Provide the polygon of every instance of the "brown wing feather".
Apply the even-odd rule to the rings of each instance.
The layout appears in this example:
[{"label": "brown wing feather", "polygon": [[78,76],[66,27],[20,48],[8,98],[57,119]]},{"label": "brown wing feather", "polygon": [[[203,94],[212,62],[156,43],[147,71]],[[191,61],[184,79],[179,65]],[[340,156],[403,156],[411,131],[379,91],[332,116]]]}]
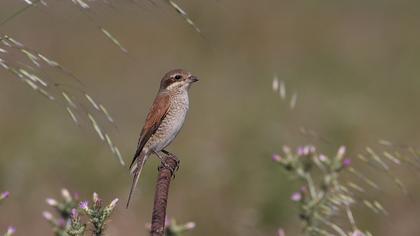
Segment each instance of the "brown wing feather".
[{"label": "brown wing feather", "polygon": [[165,93],[160,93],[155,99],[151,108],[148,114],[143,128],[140,135],[136,152],[133,159],[130,165],[130,169],[134,163],[136,159],[140,154],[148,140],[156,131],[165,117],[167,113],[169,106],[169,94]]}]

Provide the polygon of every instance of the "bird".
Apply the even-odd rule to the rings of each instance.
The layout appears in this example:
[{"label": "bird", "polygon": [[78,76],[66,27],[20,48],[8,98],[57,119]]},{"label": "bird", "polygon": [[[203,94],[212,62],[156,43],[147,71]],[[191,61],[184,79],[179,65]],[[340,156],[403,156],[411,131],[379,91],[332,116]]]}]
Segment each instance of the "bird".
[{"label": "bird", "polygon": [[189,107],[189,99],[188,92],[192,84],[200,80],[185,69],[174,69],[166,73],[161,80],[159,89],[157,94],[147,116],[139,138],[137,148],[134,156],[129,168],[133,178],[126,206],[128,208],[133,194],[144,166],[150,155],[154,154],[163,162],[163,156],[169,153],[165,149],[175,138],[184,124]]}]

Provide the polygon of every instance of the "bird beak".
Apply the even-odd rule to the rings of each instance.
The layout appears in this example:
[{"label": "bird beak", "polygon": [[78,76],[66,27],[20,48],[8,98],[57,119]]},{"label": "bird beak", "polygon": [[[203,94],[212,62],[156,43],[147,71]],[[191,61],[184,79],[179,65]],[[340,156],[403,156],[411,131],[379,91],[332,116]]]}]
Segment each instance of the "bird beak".
[{"label": "bird beak", "polygon": [[188,77],[189,82],[192,83],[199,81],[199,79],[195,76],[191,75],[193,76]]}]

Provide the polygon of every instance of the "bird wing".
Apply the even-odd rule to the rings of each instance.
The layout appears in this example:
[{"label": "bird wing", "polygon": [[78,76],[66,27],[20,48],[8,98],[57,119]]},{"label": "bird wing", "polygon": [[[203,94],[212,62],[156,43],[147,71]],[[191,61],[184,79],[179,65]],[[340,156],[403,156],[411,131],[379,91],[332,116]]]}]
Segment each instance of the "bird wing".
[{"label": "bird wing", "polygon": [[168,111],[170,102],[169,101],[170,96],[166,93],[159,93],[156,97],[150,110],[148,114],[143,128],[140,135],[136,152],[130,165],[130,170],[131,168],[142,151],[145,145],[150,138],[156,131],[159,127],[162,121],[165,117]]}]

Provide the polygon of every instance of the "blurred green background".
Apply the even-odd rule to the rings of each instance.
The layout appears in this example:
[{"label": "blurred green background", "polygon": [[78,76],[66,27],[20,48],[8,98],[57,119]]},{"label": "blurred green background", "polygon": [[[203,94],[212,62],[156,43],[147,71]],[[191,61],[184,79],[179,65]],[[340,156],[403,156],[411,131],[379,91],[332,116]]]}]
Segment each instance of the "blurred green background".
[{"label": "blurred green background", "polygon": [[[324,153],[334,154],[339,145],[347,145],[350,157],[383,139],[415,147],[420,137],[419,117],[420,83],[420,1],[274,1],[199,1],[187,0],[178,2],[202,30],[202,35],[197,33],[164,1],[149,2],[113,1],[111,7],[98,1],[88,13],[95,23],[69,1],[47,1],[48,7],[39,6],[28,10],[1,27],[0,32],[8,34],[61,63],[81,79],[87,91],[105,105],[114,117],[118,126],[113,139],[119,146],[126,162],[130,162],[146,114],[158,88],[159,80],[166,71],[175,68],[185,68],[202,79],[190,90],[190,111],[184,128],[169,149],[181,158],[181,167],[171,188],[168,213],[180,222],[195,221],[198,227],[189,235],[274,235],[278,227],[284,227],[288,235],[298,235],[300,226],[295,205],[289,200],[290,194],[299,187],[271,162],[271,154],[286,144],[293,146],[311,143],[318,145]],[[87,124],[77,129],[62,107],[48,101],[4,70],[0,70],[0,190],[9,190],[13,195],[0,207],[0,229],[15,224],[19,235],[53,235],[40,213],[47,208],[45,197],[58,197],[61,187],[80,192],[82,199],[88,199],[94,190],[107,201],[117,196],[121,201],[108,228],[108,235],[147,235],[144,224],[150,220],[158,160],[149,161],[130,208],[124,208],[131,180],[126,167],[122,167]],[[418,170],[403,166],[394,171],[407,185],[410,195],[405,196],[379,173],[359,165],[360,169],[379,181],[384,190],[370,192],[367,196],[380,200],[389,212],[389,216],[376,215],[361,204],[355,205],[357,222],[377,235],[419,235],[420,207],[418,185]],[[271,85],[274,74],[286,82],[288,98],[293,91],[298,93],[297,107],[293,110],[272,91]],[[0,19],[5,18],[25,5],[24,1],[2,0],[0,4]],[[130,53],[124,54],[101,33],[96,24],[100,23],[116,37]],[[331,141],[326,143],[298,133],[301,126],[310,129]]]}]

